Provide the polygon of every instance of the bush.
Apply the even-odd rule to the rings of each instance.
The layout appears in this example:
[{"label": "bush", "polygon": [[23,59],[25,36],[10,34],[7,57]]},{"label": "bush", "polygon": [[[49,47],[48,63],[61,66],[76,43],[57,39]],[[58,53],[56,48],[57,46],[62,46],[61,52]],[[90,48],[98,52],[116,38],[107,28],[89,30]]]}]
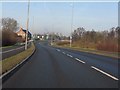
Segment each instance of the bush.
[{"label": "bush", "polygon": [[68,41],[61,41],[56,43],[58,45],[65,45],[71,43]]},{"label": "bush", "polygon": [[10,30],[2,30],[2,46],[6,46],[13,45],[17,42],[17,34]]},{"label": "bush", "polygon": [[110,42],[105,42],[97,44],[97,47],[95,47],[99,50],[107,51],[114,52],[119,52],[118,46],[119,45],[114,42],[112,42],[108,41]]},{"label": "bush", "polygon": [[2,47],[2,30],[0,30],[0,47]]},{"label": "bush", "polygon": [[22,36],[18,36],[17,38],[17,42],[20,43],[26,42],[24,41],[26,40],[22,38]]}]

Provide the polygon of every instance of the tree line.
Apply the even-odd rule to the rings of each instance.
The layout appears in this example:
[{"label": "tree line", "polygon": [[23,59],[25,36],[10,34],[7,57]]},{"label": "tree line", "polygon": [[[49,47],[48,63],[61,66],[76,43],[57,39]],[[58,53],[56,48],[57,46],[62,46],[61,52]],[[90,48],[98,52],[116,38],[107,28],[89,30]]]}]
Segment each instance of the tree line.
[{"label": "tree line", "polygon": [[73,48],[75,45],[75,47],[88,48],[100,50],[115,52],[120,52],[119,43],[120,45],[120,27],[113,27],[109,30],[99,31],[95,31],[94,29],[90,31],[85,30],[85,28],[81,27],[80,27],[75,30],[74,31],[72,34],[72,38],[73,44],[72,43]]},{"label": "tree line", "polygon": [[15,19],[11,18],[2,18],[0,21],[1,26],[2,26],[0,30],[1,38],[0,36],[0,41],[2,46],[7,46],[16,44],[18,42],[23,42],[22,37],[17,35],[16,33],[17,29],[18,31],[19,25]]}]

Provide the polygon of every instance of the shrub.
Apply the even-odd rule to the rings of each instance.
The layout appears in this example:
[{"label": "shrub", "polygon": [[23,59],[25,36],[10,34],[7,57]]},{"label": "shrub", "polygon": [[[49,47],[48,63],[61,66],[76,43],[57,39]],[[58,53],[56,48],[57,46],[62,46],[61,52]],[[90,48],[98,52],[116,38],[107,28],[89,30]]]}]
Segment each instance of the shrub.
[{"label": "shrub", "polygon": [[2,30],[2,46],[14,45],[17,41],[17,34],[10,30]]},{"label": "shrub", "polygon": [[97,47],[95,47],[99,50],[108,51],[115,52],[119,52],[118,46],[119,45],[114,42],[112,42],[108,41],[110,42],[105,42],[97,44]]},{"label": "shrub", "polygon": [[65,45],[71,43],[68,41],[60,41],[55,44],[59,45]]}]

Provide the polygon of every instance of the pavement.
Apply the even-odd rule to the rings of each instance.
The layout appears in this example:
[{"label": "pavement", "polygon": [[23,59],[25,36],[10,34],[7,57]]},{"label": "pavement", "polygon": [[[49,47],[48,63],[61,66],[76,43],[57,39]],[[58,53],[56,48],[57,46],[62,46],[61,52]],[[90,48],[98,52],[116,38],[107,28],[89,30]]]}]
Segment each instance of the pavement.
[{"label": "pavement", "polygon": [[119,64],[117,59],[104,56],[97,55],[78,51],[60,48],[57,48],[49,46],[47,42],[39,42],[39,41],[35,43],[36,49],[36,51],[32,57],[17,71],[7,80],[3,83],[3,88],[118,88],[118,80],[119,82],[118,73],[118,64]]}]

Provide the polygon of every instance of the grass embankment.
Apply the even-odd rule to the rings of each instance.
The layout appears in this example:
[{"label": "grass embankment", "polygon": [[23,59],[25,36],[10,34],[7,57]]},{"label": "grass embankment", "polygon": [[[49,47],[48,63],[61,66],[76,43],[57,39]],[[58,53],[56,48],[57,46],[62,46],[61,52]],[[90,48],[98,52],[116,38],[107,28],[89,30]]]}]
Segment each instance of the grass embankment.
[{"label": "grass embankment", "polygon": [[2,67],[2,72],[1,70],[0,75],[3,74],[11,69],[18,64],[23,60],[32,54],[32,53],[35,49],[35,47],[33,43],[32,43],[31,47],[27,49],[27,50],[20,53],[9,58],[3,59],[5,60],[0,61],[0,67]]},{"label": "grass embankment", "polygon": [[120,58],[119,56],[120,54],[119,52],[111,52],[98,50],[90,48],[84,48],[72,46],[71,48],[69,44],[63,45],[58,45],[54,43],[54,45],[52,46],[58,47],[70,49],[79,51],[91,53],[100,55],[107,56],[115,58]]}]

